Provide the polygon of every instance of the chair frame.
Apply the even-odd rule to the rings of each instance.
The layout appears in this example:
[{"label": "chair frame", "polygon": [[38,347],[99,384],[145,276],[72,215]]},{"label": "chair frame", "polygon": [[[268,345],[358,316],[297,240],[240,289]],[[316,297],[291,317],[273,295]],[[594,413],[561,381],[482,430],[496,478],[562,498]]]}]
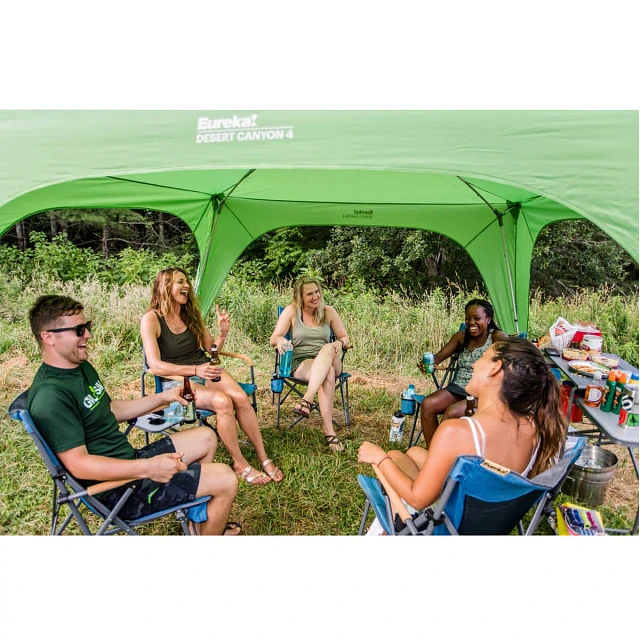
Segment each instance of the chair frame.
[{"label": "chair frame", "polygon": [[[365,504],[358,535],[363,535],[369,508],[373,508],[383,528],[388,535],[433,535],[437,526],[444,525],[450,535],[460,535],[458,529],[462,529],[467,525],[464,512],[457,529],[447,512],[448,503],[454,491],[461,484],[454,476],[461,465],[469,462],[480,464],[485,461],[477,456],[459,456],[454,462],[445,482],[444,488],[435,506],[424,510],[411,516],[395,491],[378,475],[378,480],[364,476],[359,476],[358,481],[365,494]],[[587,439],[579,436],[571,449],[564,454],[556,465],[532,479],[525,478],[514,472],[505,469],[511,477],[516,477],[522,486],[530,486],[531,501],[519,506],[520,510],[513,515],[514,525],[511,530],[517,528],[519,535],[533,535],[543,517],[552,514],[554,500],[560,492],[564,481],[586,445]],[[537,505],[530,523],[525,532],[522,522],[522,517]]]},{"label": "chair frame", "polygon": [[[132,480],[108,481],[85,487],[67,470],[43,438],[26,408],[27,390],[20,394],[12,403],[8,411],[10,417],[21,422],[33,441],[50,475],[53,485],[51,522],[49,535],[56,536],[62,535],[71,521],[75,520],[83,535],[113,535],[117,533],[125,533],[129,535],[140,535],[134,530],[139,526],[149,523],[170,514],[175,514],[185,535],[196,535],[195,529],[191,529],[188,521],[190,508],[202,508],[212,497],[206,496],[133,520],[123,520],[118,514],[136,488],[136,484],[130,484],[113,508],[109,508],[95,496],[132,482]],[[90,527],[80,510],[83,506],[104,521],[96,533],[92,534]],[[61,510],[66,504],[69,511],[60,524]]]},{"label": "chair frame", "polygon": [[[304,394],[298,387],[304,387],[308,386],[308,381],[290,376],[281,376],[279,371],[280,353],[276,347],[275,352],[275,360],[271,383],[272,399],[272,404],[277,406],[276,428],[280,429],[281,406],[292,393],[298,398],[302,398]],[[343,371],[336,379],[335,391],[339,390],[342,404],[346,429],[350,429],[349,379],[352,375]],[[299,415],[285,430],[291,429],[305,418]],[[343,347],[340,361],[344,362],[345,355],[350,347]],[[273,389],[278,386],[276,382],[281,382],[282,386],[281,392]],[[331,329],[330,334],[330,342],[334,342],[336,338]],[[279,305],[278,310],[278,318],[285,308]],[[332,422],[336,428],[340,428],[339,424],[332,417]],[[311,411],[320,411],[316,403]],[[290,340],[290,331],[285,334],[286,339]]]}]

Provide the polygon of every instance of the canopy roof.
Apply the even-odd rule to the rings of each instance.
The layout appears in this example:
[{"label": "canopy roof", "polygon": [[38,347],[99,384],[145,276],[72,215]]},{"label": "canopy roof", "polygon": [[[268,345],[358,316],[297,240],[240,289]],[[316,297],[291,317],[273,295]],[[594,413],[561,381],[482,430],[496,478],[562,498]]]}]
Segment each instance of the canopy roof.
[{"label": "canopy roof", "polygon": [[432,230],[452,238],[467,250],[483,276],[502,326],[509,331],[526,329],[531,254],[536,237],[545,225],[563,219],[587,218],[607,233],[638,261],[638,111],[315,111],[215,112],[205,111],[0,111],[0,234],[25,217],[45,210],[63,208],[144,208],[168,212],[182,218],[194,232],[201,255],[198,282],[203,309],[208,310],[233,263],[251,242],[266,232],[283,226],[330,225],[404,227]]}]

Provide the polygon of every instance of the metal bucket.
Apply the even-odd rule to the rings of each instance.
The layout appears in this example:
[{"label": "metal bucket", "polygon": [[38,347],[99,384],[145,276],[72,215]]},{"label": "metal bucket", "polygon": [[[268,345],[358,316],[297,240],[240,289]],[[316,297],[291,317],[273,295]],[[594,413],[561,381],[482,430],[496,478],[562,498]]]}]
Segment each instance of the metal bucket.
[{"label": "metal bucket", "polygon": [[562,487],[562,492],[573,497],[582,504],[595,507],[603,503],[608,485],[613,478],[618,460],[617,456],[608,450],[588,444],[571,470]]}]

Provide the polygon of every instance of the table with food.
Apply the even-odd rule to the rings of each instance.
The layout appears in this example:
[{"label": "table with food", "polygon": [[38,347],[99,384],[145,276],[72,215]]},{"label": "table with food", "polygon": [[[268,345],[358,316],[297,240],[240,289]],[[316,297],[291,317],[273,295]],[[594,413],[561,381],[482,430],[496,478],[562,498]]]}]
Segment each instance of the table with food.
[{"label": "table with food", "polygon": [[[566,416],[576,423],[573,411],[578,410],[581,419],[582,411],[594,426],[593,430],[581,430],[581,434],[595,436],[594,445],[615,444],[627,448],[638,478],[638,462],[633,451],[638,449],[639,437],[638,433],[639,417],[640,382],[638,369],[616,354],[602,352],[603,338],[601,331],[588,322],[572,325],[560,317],[545,336],[539,339],[538,345],[554,368],[561,371],[564,385],[571,384],[571,389],[566,408]],[[618,533],[638,534],[638,513],[631,530],[614,530]]]}]

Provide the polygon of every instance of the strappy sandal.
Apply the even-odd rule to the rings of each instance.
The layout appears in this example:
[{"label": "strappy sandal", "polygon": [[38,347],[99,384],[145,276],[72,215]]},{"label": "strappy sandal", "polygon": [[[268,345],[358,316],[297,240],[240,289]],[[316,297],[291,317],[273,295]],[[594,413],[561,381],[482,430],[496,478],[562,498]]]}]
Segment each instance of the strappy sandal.
[{"label": "strappy sandal", "polygon": [[[318,406],[315,404],[310,402],[303,397],[297,404],[293,411],[296,414],[301,416],[305,418],[309,418],[310,412]],[[307,411],[303,411],[306,407]]]},{"label": "strappy sandal", "polygon": [[[284,478],[276,479],[277,473],[278,471],[282,472],[275,464],[271,459],[267,459],[262,463],[262,467],[267,475],[275,482],[280,482]],[[276,470],[270,473],[265,469],[269,464],[273,464]]]},{"label": "strappy sandal", "polygon": [[[242,525],[238,522],[234,521],[230,521],[226,523],[224,535],[229,535],[233,536],[242,534]],[[227,534],[227,532],[235,532],[233,533]]]},{"label": "strappy sandal", "polygon": [[[325,435],[324,437],[326,441],[327,446],[334,452],[340,452],[344,451],[344,442],[336,435]],[[342,447],[339,449],[332,449],[332,445]]]},{"label": "strappy sandal", "polygon": [[[264,473],[258,471],[254,469],[249,465],[237,475],[243,478],[247,483],[258,486],[263,486],[269,483],[257,483],[256,479],[263,477],[267,478],[268,476]],[[256,471],[256,475],[251,476],[251,471]]]}]

